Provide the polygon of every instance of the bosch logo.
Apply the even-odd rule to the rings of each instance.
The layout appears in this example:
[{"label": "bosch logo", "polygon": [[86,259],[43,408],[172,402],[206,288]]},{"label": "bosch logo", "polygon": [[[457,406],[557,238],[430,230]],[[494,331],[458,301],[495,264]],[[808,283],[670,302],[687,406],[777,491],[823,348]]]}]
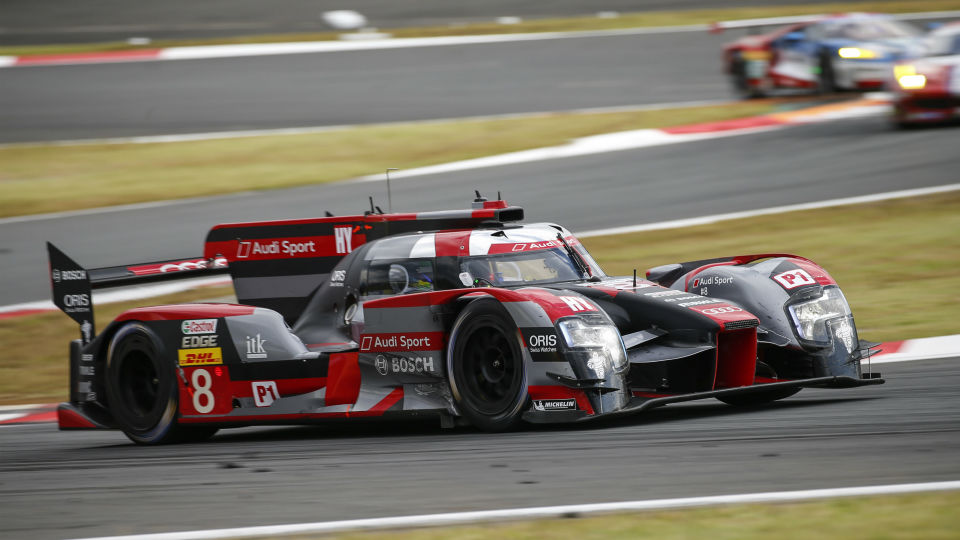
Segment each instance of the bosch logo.
[{"label": "bosch logo", "polygon": [[61,280],[60,271],[56,269],[52,270],[52,275],[54,282],[59,283]]},{"label": "bosch logo", "polygon": [[388,371],[388,363],[386,358],[382,355],[377,355],[375,362],[375,366],[378,372],[382,375],[387,375]]},{"label": "bosch logo", "polygon": [[741,312],[744,310],[742,308],[730,306],[722,306],[724,307],[709,308],[701,310],[701,314],[702,313],[709,315],[717,315],[727,313]]}]

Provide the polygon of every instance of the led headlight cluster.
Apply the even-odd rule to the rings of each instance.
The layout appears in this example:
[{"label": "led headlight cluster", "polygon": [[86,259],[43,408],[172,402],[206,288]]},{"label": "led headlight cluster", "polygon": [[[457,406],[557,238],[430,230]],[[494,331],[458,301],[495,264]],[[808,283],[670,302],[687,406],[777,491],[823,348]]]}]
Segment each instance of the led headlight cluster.
[{"label": "led headlight cluster", "polygon": [[[848,304],[838,287],[828,287],[823,289],[822,295],[814,299],[790,305],[789,310],[795,324],[800,337],[807,340],[819,342],[828,342],[836,332],[831,329],[839,322],[838,319],[850,319],[848,325],[852,328],[852,314]],[[832,323],[828,326],[829,321],[837,321]]]},{"label": "led headlight cluster", "polygon": [[576,317],[562,320],[558,323],[558,328],[569,350],[579,353],[585,356],[587,367],[599,378],[604,378],[607,370],[618,372],[626,368],[627,360],[625,349],[617,328],[608,321],[601,317]]}]

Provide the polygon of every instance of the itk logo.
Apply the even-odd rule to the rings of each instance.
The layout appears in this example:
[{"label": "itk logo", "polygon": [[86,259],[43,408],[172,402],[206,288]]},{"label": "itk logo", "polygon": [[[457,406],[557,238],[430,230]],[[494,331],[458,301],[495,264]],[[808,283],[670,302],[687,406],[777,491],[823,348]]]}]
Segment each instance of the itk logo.
[{"label": "itk logo", "polygon": [[264,345],[267,340],[263,339],[259,333],[255,337],[245,336],[246,350],[246,357],[249,359],[267,359],[267,354],[264,348]]},{"label": "itk logo", "polygon": [[334,227],[335,239],[336,254],[349,254],[352,250],[352,227],[348,226],[344,227]]},{"label": "itk logo", "polygon": [[252,382],[252,387],[254,400],[257,407],[266,407],[272,405],[274,401],[278,400],[280,396],[275,381],[263,381],[261,382]]},{"label": "itk logo", "polygon": [[773,279],[786,289],[792,289],[802,286],[815,284],[816,282],[807,272],[801,269],[797,269],[778,274],[772,277]]},{"label": "itk logo", "polygon": [[571,311],[575,312],[586,311],[590,311],[594,310],[593,306],[586,300],[581,298],[570,296],[559,296],[560,300],[567,304]]}]

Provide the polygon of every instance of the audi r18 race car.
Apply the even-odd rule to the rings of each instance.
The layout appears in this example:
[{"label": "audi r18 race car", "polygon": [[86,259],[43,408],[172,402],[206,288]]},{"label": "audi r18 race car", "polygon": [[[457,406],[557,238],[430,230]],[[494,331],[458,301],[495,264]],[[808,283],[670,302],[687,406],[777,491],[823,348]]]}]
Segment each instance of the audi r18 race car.
[{"label": "audi r18 race car", "polygon": [[[48,243],[54,302],[81,325],[81,337],[70,344],[70,401],[58,407],[61,429],[119,428],[134,442],[148,444],[204,439],[220,428],[258,424],[309,423],[336,418],[436,415],[447,428],[461,422],[492,431],[511,429],[522,423],[573,422],[628,414],[675,402],[714,397],[732,404],[758,404],[786,397],[805,387],[843,388],[884,382],[860,366],[873,344],[859,340],[850,308],[837,284],[825,270],[803,257],[777,254],[738,256],[665,265],[648,270],[646,279],[607,276],[571,231],[552,223],[521,224],[523,209],[478,197],[470,210],[385,215],[373,209],[365,215],[217,225],[207,235],[203,259],[86,270]],[[95,335],[91,299],[91,288],[229,271],[239,304],[200,303],[136,308],[123,313]]]},{"label": "audi r18 race car", "polygon": [[801,89],[819,92],[881,88],[887,82],[893,62],[921,55],[924,49],[924,41],[919,30],[908,24],[880,14],[851,13],[821,17],[794,23],[765,34],[746,36],[725,45],[723,50],[724,70],[730,77],[736,91],[746,97],[759,97],[778,89]]},{"label": "audi r18 race car", "polygon": [[890,86],[893,91],[893,113],[895,122],[901,126],[940,122],[960,119],[960,23],[953,23],[939,28],[930,33],[927,54],[923,58],[901,62],[894,66],[892,73],[894,80]]}]

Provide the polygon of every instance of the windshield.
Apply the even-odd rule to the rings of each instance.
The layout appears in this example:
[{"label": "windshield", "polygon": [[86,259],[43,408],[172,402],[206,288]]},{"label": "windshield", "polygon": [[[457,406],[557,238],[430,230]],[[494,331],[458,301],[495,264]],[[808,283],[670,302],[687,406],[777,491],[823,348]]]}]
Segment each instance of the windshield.
[{"label": "windshield", "polygon": [[912,37],[918,35],[919,31],[913,27],[906,24],[890,20],[877,18],[854,20],[846,19],[826,21],[821,25],[822,38],[841,38],[862,41],[906,37]]},{"label": "windshield", "polygon": [[929,54],[932,56],[940,56],[960,54],[960,31],[952,33],[946,33],[932,36],[930,42],[930,49]]},{"label": "windshield", "polygon": [[590,275],[582,275],[573,261],[563,247],[468,257],[462,258],[460,263],[461,281],[464,286],[517,286],[581,280],[589,277],[603,275],[591,259],[578,244],[575,248],[589,268]]}]

